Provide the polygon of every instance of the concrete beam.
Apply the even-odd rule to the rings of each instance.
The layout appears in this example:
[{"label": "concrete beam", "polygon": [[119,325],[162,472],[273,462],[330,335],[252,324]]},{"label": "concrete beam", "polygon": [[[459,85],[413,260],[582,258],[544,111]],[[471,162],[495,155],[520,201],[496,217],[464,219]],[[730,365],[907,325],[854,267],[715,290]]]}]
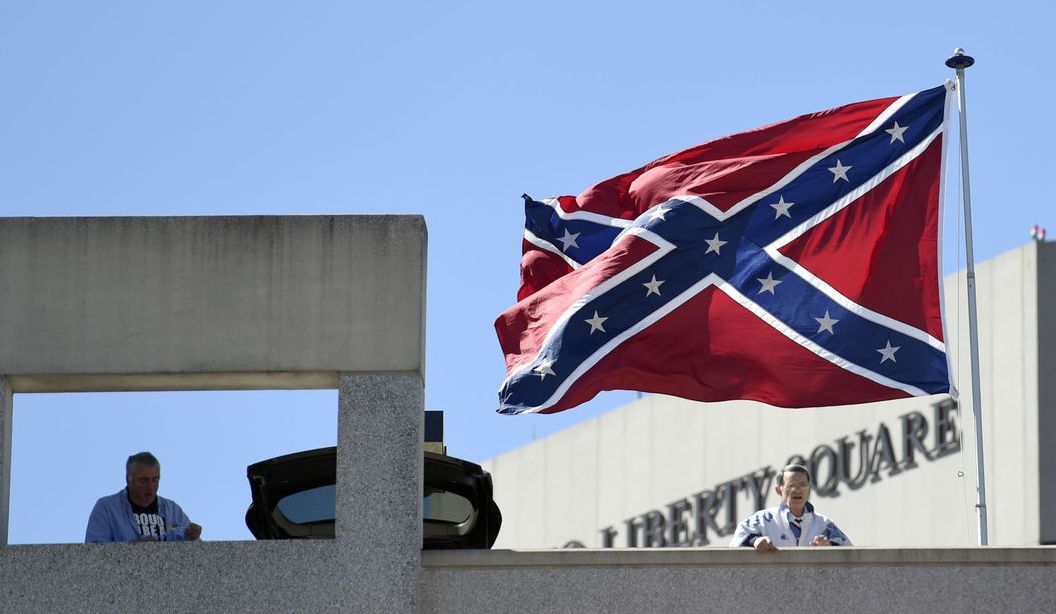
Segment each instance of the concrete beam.
[{"label": "concrete beam", "polygon": [[337,389],[339,382],[339,375],[336,371],[322,372],[215,373],[115,374],[16,375],[8,377],[11,391],[20,393],[170,391],[233,390],[284,390]]},{"label": "concrete beam", "polygon": [[215,373],[258,372],[423,371],[426,231],[422,216],[249,216],[229,217],[0,218],[0,338],[0,372],[9,375]]}]

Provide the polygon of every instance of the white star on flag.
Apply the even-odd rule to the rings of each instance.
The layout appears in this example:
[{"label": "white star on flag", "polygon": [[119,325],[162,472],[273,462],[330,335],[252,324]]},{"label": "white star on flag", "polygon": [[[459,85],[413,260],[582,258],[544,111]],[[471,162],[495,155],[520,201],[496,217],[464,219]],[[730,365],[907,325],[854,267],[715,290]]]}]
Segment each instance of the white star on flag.
[{"label": "white star on flag", "polygon": [[897,362],[895,358],[895,354],[900,348],[900,346],[896,346],[892,347],[889,340],[888,340],[885,348],[881,348],[876,350],[878,352],[882,355],[881,363],[890,360],[893,362]]},{"label": "white star on flag", "polygon": [[600,317],[596,309],[592,318],[583,320],[591,326],[590,333],[591,334],[596,331],[606,332],[602,325],[609,317]]},{"label": "white star on flag", "polygon": [[661,295],[660,290],[660,286],[666,281],[662,280],[657,280],[654,273],[652,277],[651,281],[643,284],[648,290],[646,295],[647,297],[653,294]]},{"label": "white star on flag", "polygon": [[822,318],[814,318],[819,324],[818,334],[824,331],[830,332],[829,333],[834,335],[833,325],[840,320],[831,318],[827,309],[824,315]]},{"label": "white star on flag", "polygon": [[720,254],[720,248],[728,242],[720,240],[718,232],[716,232],[713,239],[705,240],[709,247],[706,251],[705,254],[711,253],[713,250],[716,254]]},{"label": "white star on flag", "polygon": [[548,359],[541,361],[541,364],[533,369],[542,381],[548,375],[557,375],[552,369],[552,365],[556,362],[554,359]]},{"label": "white star on flag", "polygon": [[789,211],[790,207],[796,203],[785,202],[782,195],[778,202],[770,205],[776,211],[775,216],[775,220],[782,216],[791,218]]},{"label": "white star on flag", "polygon": [[835,166],[827,169],[834,174],[833,183],[841,179],[849,182],[849,179],[847,175],[847,171],[854,167],[852,166],[843,166],[840,160],[838,158]]},{"label": "white star on flag", "polygon": [[891,135],[891,139],[890,143],[893,143],[897,140],[903,143],[905,143],[903,136],[903,134],[908,128],[908,126],[899,126],[898,122],[895,120],[893,128],[885,130],[885,132]]},{"label": "white star on flag", "polygon": [[775,296],[775,287],[783,281],[779,280],[775,280],[772,275],[772,271],[768,273],[767,278],[756,278],[762,285],[758,293],[768,292]]},{"label": "white star on flag", "polygon": [[563,245],[562,250],[567,251],[571,247],[578,247],[576,240],[581,233],[571,233],[565,228],[564,236],[558,239]]},{"label": "white star on flag", "polygon": [[665,209],[663,205],[661,204],[653,210],[650,214],[650,221],[665,220],[664,214],[666,214],[670,209]]}]

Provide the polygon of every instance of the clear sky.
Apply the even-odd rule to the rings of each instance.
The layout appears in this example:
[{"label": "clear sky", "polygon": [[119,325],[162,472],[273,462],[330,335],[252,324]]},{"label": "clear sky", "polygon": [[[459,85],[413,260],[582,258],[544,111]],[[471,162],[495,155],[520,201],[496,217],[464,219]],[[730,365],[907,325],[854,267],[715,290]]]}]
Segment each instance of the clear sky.
[{"label": "clear sky", "polygon": [[[429,233],[426,407],[445,410],[449,453],[479,462],[626,402],[634,393],[607,393],[585,406],[554,416],[505,417],[493,413],[504,367],[491,322],[515,300],[523,218],[521,195],[577,194],[593,183],[699,142],[834,105],[932,88],[954,75],[942,63],[958,45],[977,58],[967,84],[977,261],[1026,243],[1031,224],[1056,226],[1053,206],[1035,190],[1051,170],[1052,123],[1045,114],[1055,92],[1046,75],[1055,10],[1050,2],[874,3],[534,2],[392,3],[231,1],[142,2],[0,2],[0,216],[206,215],[424,213]],[[336,442],[336,391],[281,392],[16,395],[9,541],[13,543],[80,541],[94,499],[122,488],[124,458],[141,449],[152,449],[164,464],[161,494],[177,500],[211,539],[249,539],[242,517],[250,500],[245,465],[276,455]],[[946,209],[946,269],[963,261],[957,158],[951,154]]]}]

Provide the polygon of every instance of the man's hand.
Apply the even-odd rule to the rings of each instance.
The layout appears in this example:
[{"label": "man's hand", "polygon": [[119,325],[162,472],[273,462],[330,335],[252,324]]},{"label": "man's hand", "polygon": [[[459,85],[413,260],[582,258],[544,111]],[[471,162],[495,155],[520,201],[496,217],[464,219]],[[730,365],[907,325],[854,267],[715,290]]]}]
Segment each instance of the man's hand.
[{"label": "man's hand", "polygon": [[828,546],[832,545],[828,537],[822,535],[818,535],[813,538],[810,545],[813,547]]},{"label": "man's hand", "polygon": [[186,540],[198,540],[202,532],[202,527],[192,522],[187,528],[185,532],[184,536]]},{"label": "man's hand", "polygon": [[773,544],[772,539],[767,536],[763,536],[756,539],[753,543],[754,549],[759,552],[776,551],[779,549]]}]

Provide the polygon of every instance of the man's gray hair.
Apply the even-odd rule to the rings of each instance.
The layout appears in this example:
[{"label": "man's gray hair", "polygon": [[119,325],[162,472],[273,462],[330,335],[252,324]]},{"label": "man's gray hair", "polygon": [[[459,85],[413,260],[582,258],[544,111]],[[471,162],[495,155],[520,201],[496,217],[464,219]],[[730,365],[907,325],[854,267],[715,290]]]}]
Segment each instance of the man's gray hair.
[{"label": "man's gray hair", "polygon": [[779,484],[783,486],[784,484],[784,474],[790,472],[806,474],[808,484],[812,484],[812,480],[811,475],[808,469],[802,465],[796,464],[789,464],[782,468],[779,474]]},{"label": "man's gray hair", "polygon": [[126,477],[131,475],[134,466],[147,467],[160,467],[160,464],[157,458],[151,453],[147,451],[143,451],[129,456],[126,462]]}]

